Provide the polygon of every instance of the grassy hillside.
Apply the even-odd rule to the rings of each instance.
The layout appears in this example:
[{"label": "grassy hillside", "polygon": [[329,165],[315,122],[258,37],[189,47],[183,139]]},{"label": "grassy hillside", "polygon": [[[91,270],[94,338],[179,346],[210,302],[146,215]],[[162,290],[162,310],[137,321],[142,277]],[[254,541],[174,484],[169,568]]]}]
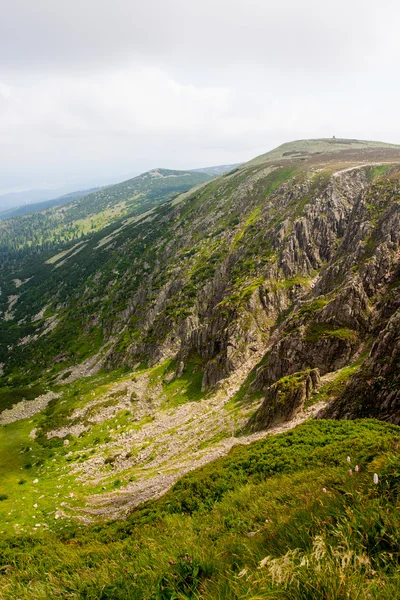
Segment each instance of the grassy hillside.
[{"label": "grassy hillside", "polygon": [[[343,139],[335,138],[299,140],[285,143],[273,150],[250,161],[250,164],[258,164],[267,160],[278,160],[309,159],[313,157],[317,159],[323,155],[325,161],[333,160],[338,160],[338,154],[345,153],[349,159],[353,155],[354,159],[358,156],[362,161],[368,161],[368,152],[377,156],[377,152],[381,151],[383,157],[385,151],[398,151],[400,146],[383,142],[368,141],[353,139]],[[363,154],[359,154],[361,150]]]},{"label": "grassy hillside", "polygon": [[[396,596],[400,582],[398,564],[400,525],[397,507],[400,489],[398,447],[400,429],[374,421],[344,422],[316,421],[302,426],[286,434],[261,441],[246,448],[237,448],[227,457],[185,477],[164,497],[140,507],[124,521],[94,527],[62,522],[44,507],[38,484],[36,496],[30,490],[34,485],[29,481],[21,485],[27,511],[36,513],[28,530],[15,526],[15,535],[3,537],[0,543],[1,570],[0,593],[5,600],[20,599],[75,598],[125,600],[182,600],[193,599],[222,600],[258,598],[305,599],[390,599]],[[63,482],[59,487],[59,501],[70,498]],[[373,483],[376,472],[379,483]]]},{"label": "grassy hillside", "polygon": [[213,176],[214,177],[221,175],[234,169],[235,168],[239,167],[242,163],[234,163],[236,164],[226,165],[222,165],[206,167],[198,169],[194,169],[195,172],[205,173]]},{"label": "grassy hillside", "polygon": [[43,211],[55,206],[66,204],[94,192],[98,191],[101,188],[98,187],[80,191],[72,192],[56,198],[38,202],[34,202],[13,208],[0,213],[0,219],[8,219],[30,213]]}]

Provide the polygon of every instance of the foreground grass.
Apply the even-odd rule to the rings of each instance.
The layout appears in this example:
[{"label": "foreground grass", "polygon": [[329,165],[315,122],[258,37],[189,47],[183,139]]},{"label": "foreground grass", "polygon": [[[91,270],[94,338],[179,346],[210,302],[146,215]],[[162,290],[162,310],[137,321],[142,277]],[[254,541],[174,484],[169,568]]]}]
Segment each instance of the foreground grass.
[{"label": "foreground grass", "polygon": [[[34,536],[2,537],[0,544],[0,598],[40,599],[57,598],[170,600],[177,599],[259,599],[263,598],[338,599],[396,598],[400,585],[399,560],[400,516],[398,509],[400,486],[399,428],[371,420],[351,422],[314,421],[279,436],[267,438],[248,447],[237,447],[226,457],[184,477],[163,498],[140,507],[126,520],[95,527],[87,527],[71,524],[57,532],[39,532]],[[373,474],[378,473],[378,485],[373,482]]]}]

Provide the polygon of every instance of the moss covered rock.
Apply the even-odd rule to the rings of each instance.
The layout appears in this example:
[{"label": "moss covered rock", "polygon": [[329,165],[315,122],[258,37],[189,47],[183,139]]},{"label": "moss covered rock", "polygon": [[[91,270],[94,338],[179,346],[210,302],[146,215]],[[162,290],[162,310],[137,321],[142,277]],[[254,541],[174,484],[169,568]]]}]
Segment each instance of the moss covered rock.
[{"label": "moss covered rock", "polygon": [[299,372],[282,378],[268,388],[266,396],[261,406],[255,415],[252,420],[251,426],[254,431],[264,429],[277,424],[291,420],[304,406],[305,402],[310,398],[312,394],[320,385],[320,377],[318,368]]}]

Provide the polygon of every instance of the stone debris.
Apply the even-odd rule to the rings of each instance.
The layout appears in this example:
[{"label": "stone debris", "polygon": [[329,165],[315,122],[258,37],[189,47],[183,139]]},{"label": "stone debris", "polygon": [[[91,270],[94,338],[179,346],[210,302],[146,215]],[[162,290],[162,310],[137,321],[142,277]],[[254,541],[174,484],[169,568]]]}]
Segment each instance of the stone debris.
[{"label": "stone debris", "polygon": [[[74,411],[73,416],[94,424],[102,422],[130,406],[133,420],[146,415],[152,418],[138,429],[132,428],[130,422],[126,427],[109,429],[105,426],[112,438],[110,442],[97,444],[95,448],[96,452],[83,460],[70,462],[69,470],[76,475],[78,480],[86,485],[100,485],[108,482],[110,478],[120,476],[129,469],[135,468],[135,480],[127,483],[123,488],[110,492],[104,492],[88,498],[87,508],[69,508],[78,519],[89,522],[98,518],[113,518],[124,516],[133,507],[149,499],[161,496],[184,474],[222,456],[226,455],[234,445],[250,443],[265,436],[282,432],[313,416],[322,408],[321,404],[299,411],[293,420],[272,429],[243,436],[235,437],[234,432],[244,425],[261,403],[261,399],[245,404],[240,410],[230,411],[224,407],[240,388],[242,382],[260,359],[261,350],[227,378],[217,390],[209,394],[200,402],[189,402],[170,409],[161,408],[164,398],[161,385],[154,382],[149,386],[148,375],[138,375],[133,382],[125,382],[113,387],[105,396],[91,400],[81,409]],[[104,406],[113,394],[116,400],[114,406]],[[222,434],[222,439],[212,439]],[[106,457],[111,457],[110,461],[105,462]],[[131,397],[134,391],[133,403]],[[76,453],[77,460],[80,453]]]},{"label": "stone debris", "polygon": [[[30,417],[42,411],[48,404],[52,400],[60,397],[61,394],[50,391],[32,400],[23,400],[14,405],[11,409],[6,409],[0,413],[0,425],[4,425],[10,423]],[[36,433],[35,428],[30,434],[31,439]]]},{"label": "stone debris", "polygon": [[14,318],[14,314],[12,310],[19,298],[19,295],[10,295],[8,298],[8,306],[7,310],[4,314],[4,321],[10,321]]}]

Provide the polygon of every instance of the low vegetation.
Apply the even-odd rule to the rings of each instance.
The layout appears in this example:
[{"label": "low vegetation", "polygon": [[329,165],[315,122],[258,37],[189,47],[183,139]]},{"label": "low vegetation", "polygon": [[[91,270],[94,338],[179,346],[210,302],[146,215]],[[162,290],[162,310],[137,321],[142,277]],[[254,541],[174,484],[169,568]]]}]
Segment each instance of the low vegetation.
[{"label": "low vegetation", "polygon": [[322,599],[390,599],[396,596],[400,580],[398,567],[400,524],[397,507],[400,490],[400,465],[397,449],[400,439],[400,428],[373,421],[340,422],[318,421],[305,424],[288,433],[244,447],[235,448],[229,456],[185,477],[160,500],[150,502],[134,511],[126,521],[87,527],[74,524],[50,527],[54,530],[39,531],[33,536],[20,535],[3,538],[0,543],[1,570],[0,593],[5,600],[23,599],[72,598],[134,600],[287,598]]}]

